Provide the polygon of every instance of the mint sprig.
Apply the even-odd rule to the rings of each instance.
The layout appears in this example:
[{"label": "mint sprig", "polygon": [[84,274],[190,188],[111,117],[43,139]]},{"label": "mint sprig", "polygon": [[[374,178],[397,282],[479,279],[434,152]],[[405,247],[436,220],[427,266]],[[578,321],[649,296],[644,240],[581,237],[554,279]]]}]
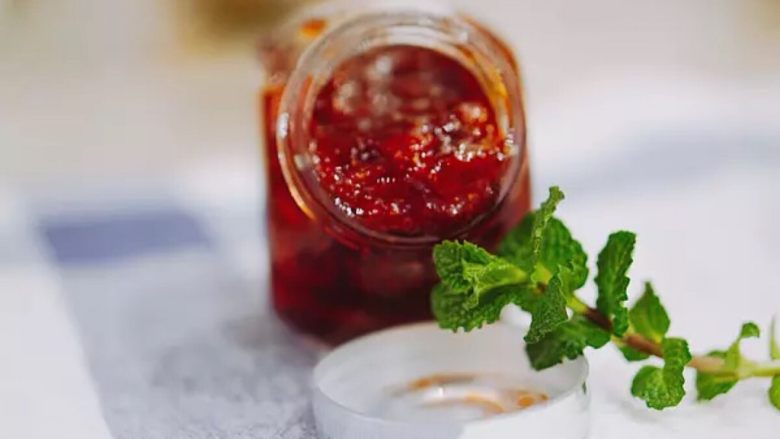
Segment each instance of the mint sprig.
[{"label": "mint sprig", "polygon": [[708,400],[727,392],[743,379],[754,377],[767,377],[771,379],[768,395],[771,404],[780,410],[780,346],[775,339],[774,322],[770,332],[770,360],[762,363],[747,358],[741,353],[740,344],[743,339],[760,336],[759,327],[753,323],[744,324],[737,339],[725,350],[692,357],[685,339],[667,337],[671,319],[651,284],[645,282],[643,293],[630,309],[626,305],[630,283],[628,272],[633,260],[636,237],[632,232],[620,231],[610,235],[605,246],[598,254],[595,281],[598,293],[595,308],[586,304],[576,294],[588,280],[587,254],[562,221],[554,216],[557,206],[565,197],[558,187],[552,187],[548,198],[537,211],[530,213],[504,237],[495,254],[468,242],[445,241],[434,247],[434,262],[441,281],[432,292],[433,313],[442,328],[468,331],[499,320],[502,308],[513,303],[531,314],[531,324],[525,337],[527,354],[533,368],[540,370],[580,356],[588,348],[598,349],[612,342],[629,361],[644,361],[652,356],[664,359],[663,367],[645,365],[639,369],[631,386],[631,393],[644,401],[649,408],[662,409],[679,404],[685,395],[683,369],[688,366],[697,370],[696,387],[699,400]]}]

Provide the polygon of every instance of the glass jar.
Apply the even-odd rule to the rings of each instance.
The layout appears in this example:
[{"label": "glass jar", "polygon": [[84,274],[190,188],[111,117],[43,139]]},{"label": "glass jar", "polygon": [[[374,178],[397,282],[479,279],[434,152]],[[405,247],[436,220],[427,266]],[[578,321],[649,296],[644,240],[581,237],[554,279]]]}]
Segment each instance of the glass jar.
[{"label": "glass jar", "polygon": [[[430,318],[429,294],[437,278],[431,258],[432,245],[444,239],[468,240],[493,250],[501,236],[529,210],[530,198],[523,102],[518,67],[508,47],[484,27],[442,5],[409,6],[393,3],[328,4],[308,11],[260,43],[260,55],[268,77],[261,92],[267,171],[267,222],[270,256],[272,301],[277,314],[297,328],[334,342],[390,325]],[[346,96],[342,89],[349,74],[357,74],[362,91],[379,80],[391,92],[360,95],[355,107],[339,107]],[[383,174],[364,184],[361,179],[378,169],[393,169],[395,159],[402,161],[402,174]],[[414,131],[400,133],[405,142],[397,149],[398,126]],[[345,162],[331,163],[347,150],[352,154]],[[365,110],[361,120],[355,119],[356,108]],[[394,108],[390,119],[386,108]],[[381,198],[390,192],[394,198]]]}]

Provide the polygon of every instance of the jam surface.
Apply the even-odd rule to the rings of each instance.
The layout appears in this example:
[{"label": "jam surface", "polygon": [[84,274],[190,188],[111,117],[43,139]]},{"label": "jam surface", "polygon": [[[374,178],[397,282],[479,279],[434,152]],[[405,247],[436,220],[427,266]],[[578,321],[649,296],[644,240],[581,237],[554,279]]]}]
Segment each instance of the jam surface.
[{"label": "jam surface", "polygon": [[413,46],[395,45],[376,48],[349,59],[335,69],[331,78],[317,93],[309,128],[310,148],[319,182],[337,208],[347,216],[370,230],[398,235],[446,237],[467,227],[492,209],[499,195],[501,181],[509,160],[509,146],[498,130],[493,109],[488,97],[475,76],[456,60],[431,49]]}]

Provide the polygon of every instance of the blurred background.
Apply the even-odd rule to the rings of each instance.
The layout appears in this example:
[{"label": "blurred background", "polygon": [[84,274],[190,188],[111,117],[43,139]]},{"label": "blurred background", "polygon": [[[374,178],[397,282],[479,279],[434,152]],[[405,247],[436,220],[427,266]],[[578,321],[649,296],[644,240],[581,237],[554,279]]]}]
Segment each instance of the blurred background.
[{"label": "blurred background", "polygon": [[[315,354],[265,316],[266,264],[263,230],[263,178],[256,93],[264,78],[255,51],[256,38],[296,7],[306,7],[304,0],[0,0],[0,437],[235,437],[312,438],[304,383]],[[755,319],[765,327],[772,314],[780,312],[780,229],[780,0],[659,0],[651,2],[545,0],[463,0],[454,2],[500,34],[515,48],[523,71],[535,200],[555,183],[568,193],[561,213],[592,253],[617,226],[636,230],[640,236],[634,278],[653,278],[673,317],[672,333],[685,335],[702,351],[724,346],[744,320]],[[637,406],[626,390],[634,370],[606,349],[593,355],[594,437],[621,437],[625,425],[643,425],[633,437],[732,437],[747,431],[764,432],[778,427],[759,386],[748,382],[708,409],[693,404],[658,416]],[[765,346],[746,343],[746,351],[764,356]]]},{"label": "blurred background", "polygon": [[[1,0],[0,17],[0,175],[13,182],[38,183],[104,178],[128,178],[160,174],[222,160],[255,164],[258,145],[255,90],[262,79],[253,49],[257,34],[302,0],[129,0],[51,2],[40,0]],[[610,148],[618,137],[694,119],[716,121],[711,128],[759,126],[776,127],[780,63],[780,5],[777,0],[713,0],[657,1],[650,4],[627,3],[615,0],[530,2],[513,0],[455,1],[494,27],[516,47],[524,72],[534,157],[546,161],[552,149],[567,155],[572,150]]]}]

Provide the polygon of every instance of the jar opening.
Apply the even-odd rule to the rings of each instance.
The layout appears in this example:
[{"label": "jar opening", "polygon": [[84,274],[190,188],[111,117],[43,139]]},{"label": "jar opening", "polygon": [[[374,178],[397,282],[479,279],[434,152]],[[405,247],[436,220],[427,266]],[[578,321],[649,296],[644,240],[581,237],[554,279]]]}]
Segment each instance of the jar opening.
[{"label": "jar opening", "polygon": [[[396,246],[414,246],[429,245],[442,239],[460,237],[479,224],[501,205],[524,164],[525,128],[518,74],[508,51],[495,37],[458,15],[437,11],[401,9],[382,13],[365,11],[330,28],[304,51],[286,85],[280,104],[276,130],[280,164],[292,194],[304,212],[347,241],[371,241]],[[322,106],[323,97],[335,75],[343,73],[345,67],[360,57],[376,60],[378,56],[399,48],[407,48],[424,57],[446,64],[445,58],[454,62],[474,79],[486,101],[490,125],[497,131],[493,140],[500,139],[499,150],[478,153],[494,155],[504,162],[489,199],[480,205],[478,192],[469,192],[455,198],[462,207],[472,200],[476,210],[456,227],[441,233],[422,228],[414,229],[412,233],[372,226],[344,207],[340,195],[324,188],[322,168],[323,152],[322,138],[315,138],[312,127],[316,125],[315,114]],[[467,88],[468,78],[449,78],[447,70],[442,70],[439,79],[462,92],[462,96],[477,96]],[[480,178],[475,165],[472,169],[464,168],[461,178],[469,181]],[[430,206],[423,199],[422,208],[449,210],[454,204]],[[403,210],[391,205],[396,215],[393,220],[407,221]],[[354,199],[364,201],[367,195],[356,190]],[[420,184],[401,178],[398,184],[411,185]],[[385,207],[389,200],[380,200]],[[352,179],[347,184],[356,185]],[[457,73],[450,65],[450,72]]]}]

